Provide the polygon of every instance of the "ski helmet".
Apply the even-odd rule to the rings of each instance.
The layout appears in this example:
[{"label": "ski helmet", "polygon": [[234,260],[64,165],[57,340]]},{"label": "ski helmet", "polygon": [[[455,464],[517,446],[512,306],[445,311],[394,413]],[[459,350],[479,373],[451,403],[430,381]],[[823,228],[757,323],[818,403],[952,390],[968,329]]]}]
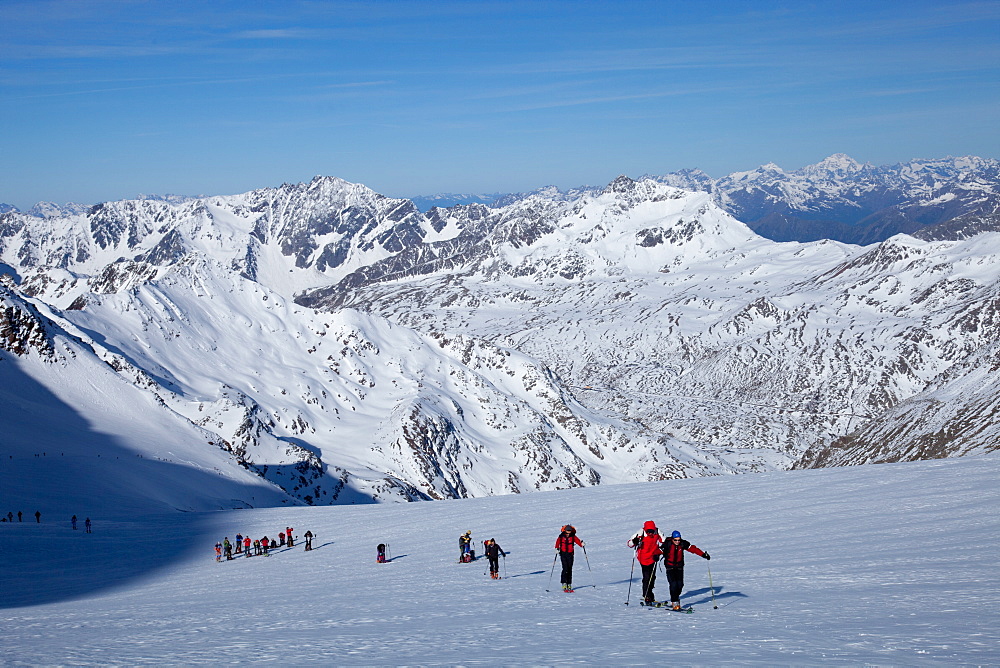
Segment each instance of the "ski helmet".
[{"label": "ski helmet", "polygon": [[681,534],[678,530],[674,530],[671,535],[672,538],[681,538]]}]

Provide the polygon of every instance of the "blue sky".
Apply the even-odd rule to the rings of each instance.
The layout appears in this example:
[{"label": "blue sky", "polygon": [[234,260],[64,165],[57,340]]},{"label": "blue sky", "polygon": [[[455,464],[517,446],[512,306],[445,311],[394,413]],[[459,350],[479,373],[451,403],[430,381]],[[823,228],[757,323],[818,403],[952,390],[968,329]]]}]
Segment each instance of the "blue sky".
[{"label": "blue sky", "polygon": [[771,162],[793,170],[840,151],[877,165],[950,155],[1000,156],[1000,2],[849,1],[479,2],[336,2],[0,0],[0,200],[25,209],[40,200],[86,203],[132,197],[140,193],[229,194],[332,174],[394,196],[455,192],[520,191],[550,184],[566,187],[697,167],[717,176]]}]

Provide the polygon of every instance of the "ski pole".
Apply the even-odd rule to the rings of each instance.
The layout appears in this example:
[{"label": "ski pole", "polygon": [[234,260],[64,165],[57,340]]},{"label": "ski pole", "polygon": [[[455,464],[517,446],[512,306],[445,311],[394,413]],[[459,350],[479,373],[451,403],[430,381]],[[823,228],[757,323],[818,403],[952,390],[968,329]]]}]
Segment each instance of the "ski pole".
[{"label": "ski pole", "polygon": [[706,563],[710,585],[710,589],[712,594],[713,609],[718,609],[715,598],[714,587],[712,583],[712,577],[711,573],[710,566]]},{"label": "ski pole", "polygon": [[634,568],[636,559],[634,555],[631,568],[630,575],[628,592],[627,599],[624,605],[628,606],[630,602],[630,594],[632,586],[632,582],[634,577]]},{"label": "ski pole", "polygon": [[552,566],[550,570],[550,576],[546,590],[546,591],[550,591],[552,577],[554,572],[554,567],[557,559],[559,555],[558,550],[553,559]]},{"label": "ski pole", "polygon": [[502,553],[503,558],[504,572],[504,576],[505,580],[507,578],[506,559],[505,555],[506,554]]},{"label": "ski pole", "polygon": [[594,583],[593,585],[596,590],[596,580],[593,576],[591,567],[589,561],[589,557],[586,550],[585,546],[581,545],[581,547],[583,550],[588,567],[588,571],[591,575]]}]

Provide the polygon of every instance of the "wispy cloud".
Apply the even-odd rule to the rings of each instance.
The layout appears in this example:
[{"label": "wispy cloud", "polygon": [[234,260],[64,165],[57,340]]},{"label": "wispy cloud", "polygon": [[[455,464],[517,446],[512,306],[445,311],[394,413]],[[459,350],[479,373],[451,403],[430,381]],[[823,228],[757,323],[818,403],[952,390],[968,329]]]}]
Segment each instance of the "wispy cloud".
[{"label": "wispy cloud", "polygon": [[843,23],[825,26],[816,33],[831,36],[877,37],[883,40],[892,36],[941,30],[953,26],[971,23],[1000,21],[1000,2],[943,2],[923,9],[912,8],[908,11],[899,11],[899,7],[886,8],[885,13],[880,19],[868,16],[863,20],[850,20]]},{"label": "wispy cloud", "polygon": [[583,97],[507,106],[503,109],[496,109],[496,111],[511,112],[519,112],[546,109],[615,103],[620,102],[659,98],[703,95],[711,93],[730,92],[741,89],[743,87],[723,86],[707,86],[703,87],[695,87],[677,88],[639,93],[618,95]]},{"label": "wispy cloud", "polygon": [[235,39],[248,40],[299,40],[318,39],[328,34],[324,31],[314,30],[302,28],[282,28],[280,29],[268,29],[246,30],[234,33],[230,36]]},{"label": "wispy cloud", "polygon": [[[321,73],[310,72],[308,73],[289,73],[270,75],[256,75],[240,77],[193,78],[142,78],[119,80],[106,80],[107,83],[129,83],[125,85],[83,88],[72,90],[63,90],[44,93],[35,93],[6,97],[10,101],[31,99],[103,94],[117,92],[124,92],[183,87],[228,85],[237,84],[251,84],[292,79],[318,79],[338,75],[334,73],[325,72]],[[346,90],[389,85],[392,81],[355,81],[319,85],[323,89],[341,89]],[[102,83],[101,81],[73,83]]]}]

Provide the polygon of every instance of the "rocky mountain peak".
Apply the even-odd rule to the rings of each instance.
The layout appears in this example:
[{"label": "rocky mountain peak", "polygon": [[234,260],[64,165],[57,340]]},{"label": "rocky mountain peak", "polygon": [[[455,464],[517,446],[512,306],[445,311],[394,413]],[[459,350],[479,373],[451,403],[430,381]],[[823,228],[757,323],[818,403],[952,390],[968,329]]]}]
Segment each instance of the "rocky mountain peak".
[{"label": "rocky mountain peak", "polygon": [[847,178],[861,171],[870,165],[860,163],[851,157],[843,153],[836,153],[815,164],[804,167],[798,173],[815,178]]},{"label": "rocky mountain peak", "polygon": [[604,192],[609,193],[630,193],[634,191],[636,186],[636,181],[624,175],[619,175],[605,188]]},{"label": "rocky mountain peak", "polygon": [[38,313],[37,309],[26,301],[6,282],[0,282],[0,349],[5,350],[17,356],[24,356],[33,351],[44,357],[51,357],[54,352],[48,327],[51,323]]}]

